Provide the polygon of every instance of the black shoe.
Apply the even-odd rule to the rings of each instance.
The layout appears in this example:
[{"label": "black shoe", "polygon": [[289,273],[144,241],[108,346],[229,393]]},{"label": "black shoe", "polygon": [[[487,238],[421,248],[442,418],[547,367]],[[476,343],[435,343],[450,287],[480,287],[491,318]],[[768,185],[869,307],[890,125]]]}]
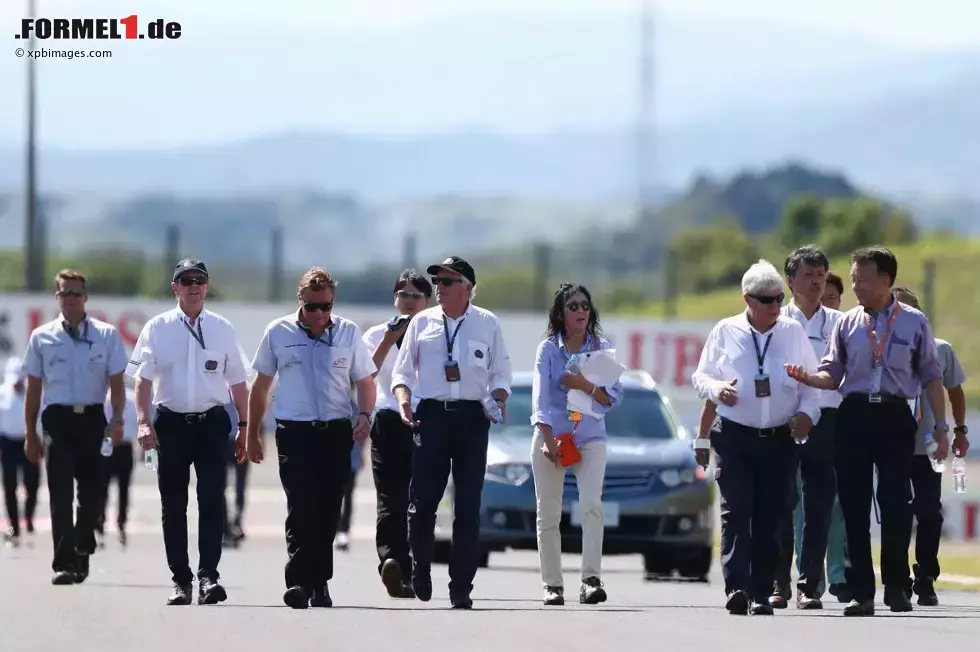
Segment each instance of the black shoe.
[{"label": "black shoe", "polygon": [[75,573],[70,571],[56,571],[52,577],[52,585],[61,586],[71,585],[75,584]]},{"label": "black shoe", "polygon": [[27,521],[26,519],[26,530],[28,534],[34,534],[35,530],[33,521],[32,519],[28,519]]},{"label": "black shoe", "polygon": [[310,606],[317,608],[329,608],[333,606],[332,598],[330,596],[328,587],[325,583],[322,588],[314,589],[310,598]]},{"label": "black shoe", "polygon": [[81,553],[77,553],[77,565],[74,574],[74,583],[79,584],[83,583],[89,575],[90,565],[89,563],[90,559],[90,555]]},{"label": "black shoe", "polygon": [[126,533],[124,529],[120,528],[117,535],[119,543],[121,547],[126,547],[128,541]]},{"label": "black shoe", "polygon": [[900,613],[913,611],[913,607],[904,587],[890,587],[886,586],[884,593],[884,604],[889,607],[892,612]]},{"label": "black shoe", "polygon": [[193,588],[191,583],[182,584],[176,583],[174,585],[173,591],[167,601],[167,604],[173,606],[177,605],[182,606],[191,604]]},{"label": "black shoe", "polygon": [[473,602],[468,591],[464,592],[461,591],[457,592],[451,592],[450,596],[450,600],[452,608],[466,610],[472,609]]},{"label": "black shoe", "polygon": [[405,597],[403,589],[405,585],[403,570],[400,564],[396,559],[385,559],[380,571],[381,580],[385,587],[389,596],[393,598],[400,598]]},{"label": "black shoe", "polygon": [[772,594],[768,599],[768,604],[775,609],[786,609],[788,606],[788,601],[792,596],[792,592],[789,586],[783,586],[776,584]]},{"label": "black shoe", "polygon": [[563,587],[559,586],[545,586],[544,593],[543,604],[550,606],[561,606],[565,604],[563,592]]},{"label": "black shoe", "polygon": [[416,569],[413,575],[412,582],[412,587],[416,596],[420,601],[427,602],[431,600],[432,594],[432,585],[430,571],[421,571]]},{"label": "black shoe", "polygon": [[227,600],[227,594],[225,589],[213,579],[206,577],[199,580],[198,597],[198,605],[213,605]]},{"label": "black shoe", "polygon": [[583,578],[580,590],[580,603],[593,605],[607,601],[607,595],[602,583],[598,577]]},{"label": "black shoe", "polygon": [[[921,572],[917,563],[912,567],[916,578],[912,583],[912,590],[918,597],[917,604],[921,606],[938,606],[939,602],[934,585],[934,578],[928,576]],[[908,594],[910,598],[912,594]]]},{"label": "black shoe", "polygon": [[822,600],[814,594],[809,594],[803,591],[799,591],[797,595],[796,604],[798,610],[819,610],[823,608]]},{"label": "black shoe", "polygon": [[774,609],[767,599],[765,602],[752,601],[750,611],[752,615],[774,615]]},{"label": "black shoe", "polygon": [[749,601],[747,594],[743,591],[739,590],[735,590],[728,595],[726,602],[726,608],[730,614],[737,615],[747,615],[748,611]]},{"label": "black shoe", "polygon": [[862,601],[852,599],[844,609],[843,614],[845,616],[854,616],[856,617],[871,616],[875,615],[875,604],[873,599]]},{"label": "black shoe", "polygon": [[411,585],[407,582],[403,581],[401,585],[399,598],[408,599],[416,599],[416,594]]},{"label": "black shoe", "polygon": [[836,598],[839,603],[847,604],[852,600],[853,595],[846,583],[839,583],[835,584],[831,584],[828,588],[828,593]]},{"label": "black shoe", "polygon": [[285,591],[283,595],[283,600],[286,605],[294,609],[306,609],[309,605],[309,597],[306,591],[301,586],[292,586]]}]

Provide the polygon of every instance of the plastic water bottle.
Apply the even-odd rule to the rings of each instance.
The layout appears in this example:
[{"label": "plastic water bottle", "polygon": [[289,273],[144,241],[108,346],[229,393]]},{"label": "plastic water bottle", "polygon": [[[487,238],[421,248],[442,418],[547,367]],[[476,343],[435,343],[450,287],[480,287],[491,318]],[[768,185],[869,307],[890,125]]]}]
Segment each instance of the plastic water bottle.
[{"label": "plastic water bottle", "polygon": [[945,462],[937,460],[935,456],[938,449],[938,444],[934,439],[932,433],[925,433],[925,449],[933,469],[937,473],[943,473],[945,469]]},{"label": "plastic water bottle", "polygon": [[101,448],[101,455],[104,457],[111,457],[113,450],[113,444],[112,440],[110,436],[105,436],[102,443]]},{"label": "plastic water bottle", "polygon": [[965,486],[966,462],[964,458],[960,457],[954,457],[951,465],[954,485],[954,491],[958,494],[963,494],[966,490]]},{"label": "plastic water bottle", "polygon": [[[808,442],[808,434],[803,437],[798,439],[794,438],[794,442],[798,445],[802,445]],[[790,424],[791,430],[795,426],[796,420],[796,416],[792,416],[790,420]]]},{"label": "plastic water bottle", "polygon": [[[579,362],[580,354],[577,353],[570,356],[565,366],[565,372],[572,374],[578,373],[580,370]],[[560,385],[563,390],[567,391],[569,388],[563,381]]]},{"label": "plastic water bottle", "polygon": [[147,469],[151,471],[157,471],[158,465],[157,453],[156,449],[150,449],[145,452],[145,464]]},{"label": "plastic water bottle", "polygon": [[501,423],[503,420],[503,415],[500,407],[492,396],[488,396],[483,399],[482,404],[490,416],[494,423]]}]

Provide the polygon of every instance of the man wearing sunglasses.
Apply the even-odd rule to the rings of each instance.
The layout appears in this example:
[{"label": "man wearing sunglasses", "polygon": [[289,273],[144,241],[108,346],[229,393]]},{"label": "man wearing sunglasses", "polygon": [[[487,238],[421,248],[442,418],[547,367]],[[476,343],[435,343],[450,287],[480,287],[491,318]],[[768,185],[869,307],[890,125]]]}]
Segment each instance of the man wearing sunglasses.
[{"label": "man wearing sunglasses", "polygon": [[[403,271],[394,285],[394,307],[397,315],[387,322],[368,329],[364,335],[364,341],[373,355],[372,359],[377,369],[376,382],[378,400],[371,435],[372,468],[377,497],[376,543],[381,579],[390,597],[414,599],[415,595],[408,580],[411,569],[411,560],[408,538],[408,507],[412,465],[413,437],[412,429],[402,421],[397,401],[391,391],[391,379],[396,356],[403,343],[404,336],[412,317],[427,307],[432,294],[432,284],[413,269]],[[418,398],[413,396],[412,409],[417,408]]]},{"label": "man wearing sunglasses", "polygon": [[420,312],[409,323],[395,361],[391,384],[403,422],[414,430],[409,515],[409,540],[413,558],[412,587],[419,600],[428,601],[432,598],[431,569],[436,511],[443,497],[451,468],[454,490],[454,513],[449,591],[453,608],[470,609],[472,585],[479,562],[480,510],[491,417],[483,401],[494,401],[503,415],[512,379],[511,364],[497,316],[472,304],[477,281],[471,264],[456,255],[426,269],[436,287],[438,306]]},{"label": "man wearing sunglasses", "polygon": [[[40,326],[31,333],[23,364],[27,378],[24,413],[26,429],[25,454],[34,465],[45,455],[54,551],[52,584],[69,585],[83,582],[89,574],[89,558],[96,550],[95,530],[101,510],[103,458],[100,453],[102,441],[108,434],[116,446],[122,441],[125,400],[123,373],[126,368],[126,355],[118,331],[111,325],[87,316],[85,308],[88,296],[85,276],[74,270],[65,269],[55,275],[56,296],[61,312],[58,318]],[[108,388],[111,395],[111,422],[107,423],[104,406]],[[37,425],[39,412],[45,440],[38,437]],[[77,517],[73,514],[76,482],[78,501]]]},{"label": "man wearing sunglasses", "polygon": [[788,382],[781,365],[787,360],[799,360],[810,370],[816,370],[817,358],[800,323],[779,313],[784,296],[782,276],[769,262],[761,260],[746,271],[741,280],[745,312],[719,321],[709,334],[691,383],[701,396],[715,402],[722,429],[709,435],[716,454],[716,478],[721,495],[721,555],[726,597],[726,609],[733,614],[771,615],[774,611],[768,600],[772,593],[779,549],[776,529],[786,510],[786,495],[794,469],[795,442],[805,441],[813,425],[820,421],[819,393],[808,387]]},{"label": "man wearing sunglasses", "polygon": [[354,322],[333,313],[337,282],[326,270],[315,266],[300,278],[297,293],[298,310],[268,324],[251,365],[257,373],[250,392],[248,437],[238,451],[239,459],[259,463],[265,458],[259,429],[266,412],[272,384],[278,374],[278,388],[273,400],[279,472],[288,507],[285,525],[288,560],[285,567],[284,603],[293,609],[333,606],[328,584],[334,573],[333,548],[346,487],[352,473],[351,458],[354,441],[362,441],[370,435],[370,421],[376,398],[374,375],[376,369],[359,327]]},{"label": "man wearing sunglasses", "polygon": [[134,378],[138,421],[138,441],[143,450],[158,450],[158,485],[161,499],[163,535],[168,564],[172,574],[173,590],[167,602],[170,606],[191,604],[193,573],[189,564],[187,508],[191,464],[196,469],[199,522],[198,604],[215,604],[227,600],[227,592],[218,582],[224,530],[224,498],[227,437],[233,425],[225,406],[231,397],[237,412],[239,437],[244,439],[248,399],[247,378],[234,326],[222,316],[204,308],[209,285],[207,265],[195,259],[183,259],[174,268],[171,287],[178,306],[147,321],[134,348],[127,373]]},{"label": "man wearing sunglasses", "polygon": [[[822,608],[821,596],[826,587],[824,568],[836,491],[833,457],[834,430],[837,410],[843,397],[835,390],[819,391],[821,415],[805,446],[798,447],[793,476],[789,490],[789,502],[780,526],[780,557],[773,594],[768,600],[774,608],[786,608],[792,595],[790,573],[795,546],[799,574],[796,599],[797,608],[806,610]],[[816,356],[822,357],[829,343],[830,334],[842,313],[821,304],[828,280],[829,261],[824,253],[813,245],[797,248],[785,261],[784,272],[793,296],[792,301],[783,308],[782,314],[799,322],[804,328]],[[846,603],[852,598],[836,576],[830,592]],[[794,533],[795,512],[802,502],[801,532]]]},{"label": "man wearing sunglasses", "polygon": [[877,494],[881,515],[881,579],[884,586],[884,604],[894,612],[907,612],[913,609],[906,590],[910,573],[908,554],[913,520],[911,482],[917,420],[912,407],[923,390],[935,417],[933,436],[937,444],[936,460],[945,460],[949,449],[942,375],[935,340],[928,320],[919,310],[895,300],[892,292],[899,266],[893,253],[882,246],[860,248],[851,255],[851,278],[853,291],[860,305],[842,315],[831,334],[829,347],[816,374],[791,363],[785,366],[788,375],[802,384],[822,390],[839,390],[843,396],[835,429],[835,469],[851,567],[846,569],[847,583],[853,598],[844,609],[844,616],[874,616],[876,581],[872,558],[870,520],[873,485],[873,468],[877,467]]}]

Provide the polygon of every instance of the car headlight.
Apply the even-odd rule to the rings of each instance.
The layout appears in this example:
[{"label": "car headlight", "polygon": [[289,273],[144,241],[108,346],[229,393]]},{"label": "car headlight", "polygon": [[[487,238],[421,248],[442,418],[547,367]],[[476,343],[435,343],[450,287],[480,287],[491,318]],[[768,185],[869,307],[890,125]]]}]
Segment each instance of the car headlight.
[{"label": "car headlight", "polygon": [[515,464],[495,464],[487,467],[485,479],[502,484],[507,484],[515,486],[521,486],[531,478],[531,473],[530,469],[527,465]]},{"label": "car headlight", "polygon": [[665,469],[660,472],[659,476],[661,480],[667,487],[672,488],[677,487],[683,484],[689,484],[695,481],[696,477],[695,469],[691,468],[681,468],[677,469]]}]

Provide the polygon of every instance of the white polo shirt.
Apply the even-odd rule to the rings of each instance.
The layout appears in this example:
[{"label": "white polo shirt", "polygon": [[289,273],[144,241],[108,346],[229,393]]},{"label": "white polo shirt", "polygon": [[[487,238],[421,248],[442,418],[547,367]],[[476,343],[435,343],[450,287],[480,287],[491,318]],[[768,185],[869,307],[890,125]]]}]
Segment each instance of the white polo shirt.
[{"label": "white polo shirt", "polygon": [[302,421],[329,420],[352,417],[352,383],[372,376],[376,370],[371,354],[363,340],[360,328],[353,322],[337,315],[331,315],[331,325],[322,336],[313,339],[301,325],[296,312],[272,321],[266,328],[253,360],[252,367],[255,371],[269,377],[278,376],[278,387],[273,397],[273,409],[276,420]]},{"label": "white polo shirt", "polygon": [[[375,378],[377,391],[376,410],[388,409],[397,412],[399,408],[391,387],[391,378],[399,347],[394,343],[389,350]],[[377,347],[381,342],[387,329],[387,323],[383,323],[367,330],[364,334],[363,339],[372,357]],[[419,400],[414,391],[415,387],[411,385],[413,410],[417,407]]]},{"label": "white polo shirt", "polygon": [[[837,310],[821,305],[810,320],[805,315],[792,301],[781,309],[782,315],[792,318],[803,326],[809,341],[817,357],[818,361],[823,358],[829,345],[831,335],[837,322],[843,313]],[[819,403],[821,408],[838,408],[844,398],[838,390],[819,390]]]},{"label": "white polo shirt", "polygon": [[136,343],[127,371],[130,376],[153,382],[153,404],[181,413],[198,413],[228,403],[230,399],[229,387],[246,382],[247,374],[241,357],[236,331],[228,319],[204,309],[196,321],[192,320],[178,307],[154,317],[146,323]]},{"label": "white polo shirt", "polygon": [[[511,362],[503,338],[498,318],[492,312],[470,304],[462,316],[456,320],[446,317],[440,305],[420,312],[410,322],[395,361],[391,381],[392,392],[398,384],[417,389],[412,393],[420,399],[455,400],[481,400],[498,388],[510,393],[512,378]],[[452,341],[452,357],[459,365],[460,379],[457,383],[446,381],[445,365],[448,359],[447,343]]]}]

